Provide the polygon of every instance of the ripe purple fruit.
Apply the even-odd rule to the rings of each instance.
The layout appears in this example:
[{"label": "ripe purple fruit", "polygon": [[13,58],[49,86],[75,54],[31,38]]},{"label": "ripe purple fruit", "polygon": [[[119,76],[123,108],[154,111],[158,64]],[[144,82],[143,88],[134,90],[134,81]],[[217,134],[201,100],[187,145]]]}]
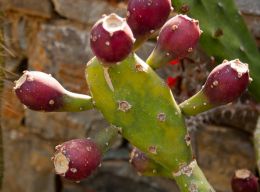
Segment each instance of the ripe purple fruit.
[{"label": "ripe purple fruit", "polygon": [[153,52],[150,56],[147,61],[150,66],[154,67],[158,67],[163,65],[174,59],[178,59],[182,58],[186,56],[193,51],[199,39],[201,32],[198,21],[190,18],[185,15],[177,15],[169,20],[162,28],[159,34],[157,44]]},{"label": "ripe purple fruit", "polygon": [[132,30],[136,38],[149,34],[151,34],[156,30],[160,28],[166,22],[169,15],[171,11],[171,1],[169,0],[129,0],[128,2],[127,15],[127,22]]},{"label": "ripe purple fruit", "polygon": [[91,108],[92,106],[91,97],[85,95],[73,93],[68,91],[64,89],[60,83],[50,75],[42,72],[34,71],[25,71],[23,75],[14,83],[16,84],[14,88],[16,94],[19,100],[26,106],[30,109],[40,111],[79,111]]},{"label": "ripe purple fruit", "polygon": [[105,16],[96,23],[93,27],[91,31],[91,36],[90,40],[91,48],[95,55],[100,60],[105,64],[109,65],[109,63],[113,63],[122,61],[124,59],[131,53],[134,41],[135,41],[133,34],[130,28],[124,19],[120,17],[115,14],[109,14],[111,15]]},{"label": "ripe purple fruit", "polygon": [[242,170],[237,170],[234,175],[231,182],[232,190],[234,192],[257,192],[259,187],[258,180],[258,178],[253,175],[249,170],[245,169],[240,169]]},{"label": "ripe purple fruit", "polygon": [[248,86],[250,81],[248,65],[244,63],[243,64],[240,60],[236,59],[236,60],[229,61],[225,61],[221,64],[219,65],[215,68],[213,70],[209,75],[205,84],[202,90],[209,101],[211,103],[214,105],[219,105],[226,104],[233,101],[241,95],[245,90]]},{"label": "ripe purple fruit", "polygon": [[79,181],[88,177],[100,164],[102,155],[100,150],[95,142],[90,139],[75,139],[66,142],[60,145],[56,146],[56,152],[53,159],[56,173],[60,175],[69,180],[75,181]]},{"label": "ripe purple fruit", "polygon": [[247,63],[243,63],[237,59],[230,61],[225,61],[212,70],[207,79],[206,82],[200,91],[192,97],[179,105],[183,113],[187,115],[195,115],[202,112],[206,111],[220,105],[228,104],[236,99],[245,91],[248,86],[250,82],[249,71]]}]

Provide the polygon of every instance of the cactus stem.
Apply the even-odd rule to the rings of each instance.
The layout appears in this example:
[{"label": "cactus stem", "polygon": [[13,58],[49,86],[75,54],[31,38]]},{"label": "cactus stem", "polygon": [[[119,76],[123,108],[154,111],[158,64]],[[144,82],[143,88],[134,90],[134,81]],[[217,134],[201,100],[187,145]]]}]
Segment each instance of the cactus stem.
[{"label": "cactus stem", "polygon": [[170,57],[170,53],[163,51],[159,51],[161,52],[154,50],[147,60],[146,63],[150,65],[152,68],[156,68],[155,69],[160,67],[162,63],[168,63],[173,59]]},{"label": "cactus stem", "polygon": [[180,166],[178,171],[177,172],[173,172],[173,176],[176,177],[180,176],[181,175],[185,175],[189,177],[192,175],[193,171],[194,168],[196,164],[196,160],[192,160],[194,161],[190,161],[192,162],[188,164],[185,163],[181,165]]},{"label": "cactus stem", "polygon": [[201,170],[197,164],[196,160],[193,160],[190,165],[188,165],[192,167],[184,167],[178,176],[174,176],[174,178],[180,189],[180,191],[185,192],[200,192],[198,191],[205,192],[215,192],[215,191],[209,183],[203,174]]},{"label": "cactus stem", "polygon": [[97,133],[93,139],[95,141],[102,152],[103,153],[104,153],[109,150],[109,149],[116,139],[118,134],[118,127],[111,125],[104,130],[106,131],[101,131]]},{"label": "cactus stem", "polygon": [[184,114],[187,115],[195,115],[208,110],[214,107],[213,106],[213,105],[209,103],[208,99],[203,92],[204,91],[199,91],[199,92],[189,99],[180,104],[179,106]]}]

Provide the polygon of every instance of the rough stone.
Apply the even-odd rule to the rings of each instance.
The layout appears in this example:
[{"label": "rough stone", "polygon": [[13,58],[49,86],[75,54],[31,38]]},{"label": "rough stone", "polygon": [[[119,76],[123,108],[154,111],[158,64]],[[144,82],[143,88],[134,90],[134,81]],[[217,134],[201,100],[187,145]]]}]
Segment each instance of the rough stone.
[{"label": "rough stone", "polygon": [[52,153],[51,146],[52,146],[49,141],[45,141],[31,134],[28,129],[22,126],[16,127],[9,127],[5,124],[3,124],[4,151],[4,161],[5,159],[4,168],[4,176],[3,191],[8,192],[24,191],[29,192],[33,192],[37,191],[42,192],[48,191],[49,192],[54,192],[54,175],[50,158]]},{"label": "rough stone", "polygon": [[4,9],[5,10],[9,10],[21,12],[25,14],[42,17],[45,18],[51,18],[53,10],[50,0],[42,0],[38,1],[34,0],[0,0],[3,2],[1,2]]},{"label": "rough stone", "polygon": [[79,191],[79,192],[83,191],[92,192],[96,191],[97,192],[104,192],[108,191],[119,192],[123,191],[126,192],[132,192],[130,191],[141,192],[143,191],[148,192],[179,192],[175,182],[164,179],[153,178],[149,177],[143,177],[138,175],[133,169],[127,161],[118,160],[116,161],[107,161],[103,162],[101,168],[97,171],[95,175],[88,179],[81,182],[80,187],[77,187],[77,184],[73,185],[65,180],[64,191],[69,192]]},{"label": "rough stone", "polygon": [[11,82],[6,81],[4,85],[3,97],[2,102],[2,112],[1,110],[2,116],[1,123],[6,127],[12,129],[17,128],[16,131],[18,132],[21,130],[17,129],[24,123],[24,110],[23,106],[18,100],[15,95],[13,91],[13,85],[15,85]]},{"label": "rough stone", "polygon": [[244,17],[248,27],[252,33],[256,38],[260,39],[260,16],[245,15]]},{"label": "rough stone", "polygon": [[98,19],[100,19],[103,14],[109,14],[113,12],[114,12],[121,16],[125,17],[126,13],[125,8],[122,3],[122,7],[117,6],[113,6],[106,1],[100,0],[94,0],[96,1],[90,0],[52,0],[54,4],[55,8],[56,11],[61,15],[67,18],[74,20],[79,21],[83,23],[91,24],[95,23]]},{"label": "rough stone", "polygon": [[[74,114],[70,113],[45,113],[35,112],[30,110],[26,110],[25,123],[27,127],[29,127],[31,132],[39,136],[44,139],[49,140],[56,141],[60,141],[77,138],[82,138],[90,136],[93,129],[103,129],[107,127],[107,123],[103,120],[101,115],[97,112],[93,110],[94,111],[88,111]],[[46,122],[48,122],[47,127]]]},{"label": "rough stone", "polygon": [[194,146],[199,164],[204,172],[209,181],[218,192],[231,192],[230,181],[236,169],[245,168],[254,171],[255,169],[255,161],[254,150],[250,138],[243,134],[233,129],[225,127],[216,126],[212,126],[208,126],[202,127],[195,132],[195,140],[196,146]]},{"label": "rough stone", "polygon": [[75,26],[69,22],[63,21],[58,23],[48,24],[43,24],[39,32],[38,37],[36,41],[31,48],[31,54],[29,58],[29,65],[32,69],[36,70],[40,70],[52,74],[56,78],[68,89],[72,91],[79,92],[87,92],[87,87],[85,81],[85,75],[84,73],[85,65],[91,58],[93,56],[89,45],[89,32],[81,26]]},{"label": "rough stone", "polygon": [[141,57],[144,61],[148,58],[155,46],[156,45],[155,42],[150,41],[150,42],[148,41],[144,43],[137,51],[137,55]]},{"label": "rough stone", "polygon": [[235,1],[237,5],[242,12],[246,14],[256,15],[260,16],[260,1],[258,0],[237,0]]}]

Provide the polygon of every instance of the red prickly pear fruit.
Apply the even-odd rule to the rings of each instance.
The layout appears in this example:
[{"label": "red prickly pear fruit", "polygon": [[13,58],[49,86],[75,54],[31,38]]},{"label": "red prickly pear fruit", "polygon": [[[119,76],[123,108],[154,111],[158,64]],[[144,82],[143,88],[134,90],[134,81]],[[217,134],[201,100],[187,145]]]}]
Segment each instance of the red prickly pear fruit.
[{"label": "red prickly pear fruit", "polygon": [[109,15],[102,18],[95,24],[91,30],[91,35],[90,42],[91,48],[96,57],[103,62],[108,65],[112,63],[120,62],[128,56],[132,51],[133,44],[135,40],[132,32],[126,21],[122,18],[113,13]]},{"label": "red prickly pear fruit", "polygon": [[229,61],[225,61],[212,70],[212,72],[210,73],[202,90],[207,98],[211,104],[215,105],[219,105],[226,104],[233,101],[237,98],[245,91],[248,86],[250,82],[249,72],[248,65],[244,63],[243,64],[240,60],[236,59],[236,60]]},{"label": "red prickly pear fruit", "polygon": [[177,78],[175,77],[174,77],[169,76],[167,79],[167,83],[170,88],[176,87],[175,86],[177,82]]},{"label": "red prickly pear fruit", "polygon": [[147,61],[150,66],[154,67],[158,67],[166,64],[170,62],[171,60],[180,59],[186,56],[193,51],[198,42],[201,32],[198,21],[190,18],[185,15],[177,15],[165,23],[160,32],[159,35],[156,47],[155,48],[150,56]]},{"label": "red prickly pear fruit", "polygon": [[45,73],[36,71],[25,71],[23,75],[20,78],[20,79],[15,82],[16,84],[14,88],[16,94],[20,101],[29,108],[33,110],[55,111],[56,110],[62,107],[62,95],[64,94],[65,90],[58,81],[49,75]]},{"label": "red prickly pear fruit", "polygon": [[23,75],[14,83],[16,84],[14,88],[16,94],[19,100],[26,106],[30,109],[38,111],[49,111],[47,112],[56,111],[65,111],[74,112],[81,111],[89,109],[93,107],[92,98],[89,96],[70,92],[63,88],[61,84],[55,79],[48,74],[42,72],[34,71],[25,71]]},{"label": "red prickly pear fruit", "polygon": [[249,84],[251,80],[249,76],[249,72],[248,65],[236,59],[237,60],[227,61],[225,60],[223,63],[214,68],[207,78],[206,82],[200,91],[192,97],[179,105],[183,113],[187,115],[195,115],[221,105],[228,104],[236,99],[245,91]]},{"label": "red prickly pear fruit", "polygon": [[56,173],[60,175],[69,180],[75,181],[79,181],[88,177],[92,172],[96,170],[99,165],[100,165],[101,161],[102,154],[96,143],[90,139],[75,139],[63,143],[63,144],[56,146],[56,151],[54,157],[53,156],[54,165]]},{"label": "red prickly pear fruit", "polygon": [[170,59],[176,59],[185,57],[188,53],[192,52],[195,47],[196,46],[199,39],[201,33],[200,30],[199,24],[197,20],[192,19],[185,15],[177,15],[168,21],[162,28],[160,32],[158,40],[157,47],[162,50],[168,54],[173,58]]},{"label": "red prickly pear fruit", "polygon": [[134,34],[134,35],[137,39],[140,36],[144,36],[144,35],[153,33],[156,30],[163,26],[163,25],[167,20],[172,9],[170,0],[129,0],[128,2],[127,15],[127,21]]},{"label": "red prickly pear fruit", "polygon": [[231,182],[232,190],[234,192],[257,192],[259,187],[258,180],[258,178],[253,175],[249,170],[245,169],[239,169],[241,170],[237,170],[234,175]]}]

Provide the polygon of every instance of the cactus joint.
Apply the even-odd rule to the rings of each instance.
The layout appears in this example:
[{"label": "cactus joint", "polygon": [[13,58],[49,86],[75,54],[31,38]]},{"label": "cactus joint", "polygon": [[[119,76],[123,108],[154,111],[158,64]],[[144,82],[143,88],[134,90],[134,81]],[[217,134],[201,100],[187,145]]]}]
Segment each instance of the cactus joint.
[{"label": "cactus joint", "polygon": [[185,175],[189,177],[191,176],[193,172],[193,168],[194,168],[196,164],[196,160],[194,160],[188,165],[185,163],[184,162],[181,166],[180,164],[179,171],[177,172],[173,172],[173,176],[176,177],[183,175]]}]

